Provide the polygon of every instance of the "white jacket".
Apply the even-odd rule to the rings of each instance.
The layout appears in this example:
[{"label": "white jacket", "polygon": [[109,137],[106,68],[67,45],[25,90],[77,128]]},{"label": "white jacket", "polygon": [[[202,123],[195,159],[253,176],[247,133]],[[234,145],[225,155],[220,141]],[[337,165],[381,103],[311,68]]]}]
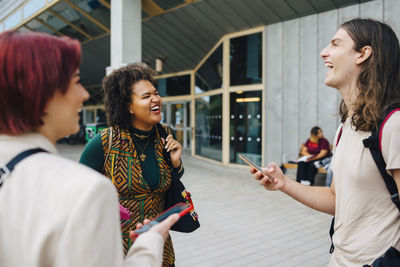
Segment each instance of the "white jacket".
[{"label": "white jacket", "polygon": [[34,133],[15,136],[0,135],[0,165],[4,165],[20,152],[32,148],[40,147],[51,153],[38,153],[27,158],[19,163],[0,189],[0,266],[5,267],[38,266],[73,267],[148,266],[161,266],[162,260],[163,239],[161,235],[152,231],[140,235],[124,260],[121,237],[117,194],[115,189],[108,179],[86,167],[58,155],[55,147],[42,135]]}]

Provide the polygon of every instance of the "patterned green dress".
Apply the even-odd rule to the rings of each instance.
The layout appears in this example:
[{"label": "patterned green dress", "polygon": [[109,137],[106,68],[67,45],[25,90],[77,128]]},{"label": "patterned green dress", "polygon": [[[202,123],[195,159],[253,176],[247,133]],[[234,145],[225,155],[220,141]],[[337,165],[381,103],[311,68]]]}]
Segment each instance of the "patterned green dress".
[{"label": "patterned green dress", "polygon": [[[105,162],[103,174],[112,180],[112,183],[117,187],[120,204],[132,212],[130,220],[123,221],[121,225],[124,250],[125,254],[132,245],[132,241],[129,237],[129,231],[135,228],[136,224],[142,222],[146,218],[151,220],[164,210],[164,198],[166,190],[170,187],[173,171],[169,166],[163,155],[163,147],[158,129],[155,126],[148,148],[153,147],[157,164],[159,168],[159,178],[158,185],[152,190],[149,184],[143,176],[142,167],[143,163],[139,157],[143,152],[131,134],[130,130],[121,129],[118,127],[113,127],[112,144],[107,161]],[[171,239],[169,235],[165,243],[163,255],[163,266],[169,266],[174,264],[175,258],[174,251]],[[104,155],[107,155],[109,147],[109,134],[110,128],[101,131],[101,137]]]}]

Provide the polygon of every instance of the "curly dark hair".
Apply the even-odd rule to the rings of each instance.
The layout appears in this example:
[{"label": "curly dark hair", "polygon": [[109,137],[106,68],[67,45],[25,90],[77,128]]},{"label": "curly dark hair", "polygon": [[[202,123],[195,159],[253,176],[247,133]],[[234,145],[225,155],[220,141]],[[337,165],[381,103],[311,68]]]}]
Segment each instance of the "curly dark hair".
[{"label": "curly dark hair", "polygon": [[146,63],[133,63],[115,70],[103,79],[102,85],[102,89],[104,93],[104,101],[107,120],[109,126],[118,126],[125,129],[130,127],[133,117],[129,110],[129,104],[132,98],[132,85],[141,80],[146,80],[152,83],[156,88],[156,82],[154,78],[155,72]]}]

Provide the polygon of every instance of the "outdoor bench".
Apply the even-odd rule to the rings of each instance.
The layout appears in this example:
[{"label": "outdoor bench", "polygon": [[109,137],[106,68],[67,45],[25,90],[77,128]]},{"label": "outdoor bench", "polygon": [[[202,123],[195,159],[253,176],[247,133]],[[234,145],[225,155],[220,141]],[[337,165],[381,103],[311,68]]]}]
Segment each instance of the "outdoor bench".
[{"label": "outdoor bench", "polygon": [[[283,167],[285,167],[287,169],[292,169],[297,170],[297,164],[295,163],[283,163]],[[323,167],[319,167],[321,168],[318,168],[318,173],[326,174],[327,172]]]},{"label": "outdoor bench", "polygon": [[[316,175],[315,178],[314,186],[325,186],[326,184],[326,176],[327,172],[323,167],[319,167]],[[281,165],[287,169],[297,170],[297,164],[295,163],[285,163]]]}]

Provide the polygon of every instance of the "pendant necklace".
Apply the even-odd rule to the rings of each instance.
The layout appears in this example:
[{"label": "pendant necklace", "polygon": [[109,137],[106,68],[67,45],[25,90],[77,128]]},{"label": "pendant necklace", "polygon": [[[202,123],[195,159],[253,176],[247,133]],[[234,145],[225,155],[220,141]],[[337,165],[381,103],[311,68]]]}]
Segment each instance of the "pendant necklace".
[{"label": "pendant necklace", "polygon": [[150,139],[153,139],[149,137],[151,137],[150,135],[146,142],[143,148],[140,145],[136,140],[132,134],[133,141],[134,140],[136,145],[139,149],[141,153],[140,153],[139,157],[142,162],[144,162],[146,159],[146,154],[145,156],[144,152],[146,148],[149,143]]}]

